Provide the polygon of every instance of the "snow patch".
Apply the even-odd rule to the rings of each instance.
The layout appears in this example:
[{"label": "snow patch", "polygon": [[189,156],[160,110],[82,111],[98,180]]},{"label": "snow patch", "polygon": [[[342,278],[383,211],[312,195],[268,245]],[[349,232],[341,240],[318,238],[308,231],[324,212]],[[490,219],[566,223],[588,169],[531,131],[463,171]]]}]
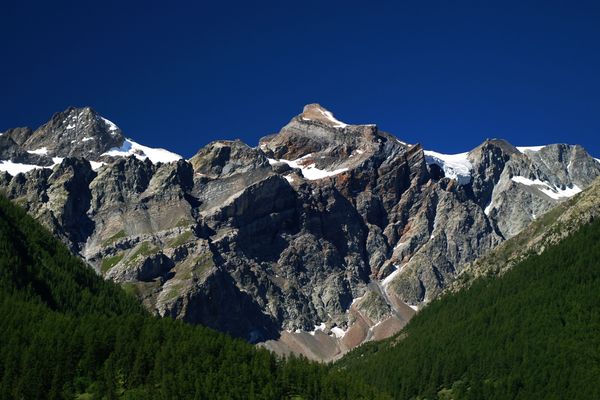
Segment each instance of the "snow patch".
[{"label": "snow patch", "polygon": [[543,146],[532,146],[520,147],[516,147],[521,153],[530,152],[537,152],[547,146],[545,145],[541,145]]},{"label": "snow patch", "polygon": [[43,155],[47,155],[48,151],[49,150],[45,147],[42,147],[42,148],[34,150],[28,150],[27,152],[31,154]]},{"label": "snow patch", "polygon": [[492,201],[490,199],[490,202],[486,207],[484,210],[484,214],[488,217],[493,207]]},{"label": "snow patch", "polygon": [[316,180],[337,175],[343,172],[348,171],[348,168],[342,168],[331,171],[323,170],[316,168],[314,164],[310,164],[305,168],[301,169],[303,175],[306,179],[311,180]]},{"label": "snow patch", "polygon": [[415,305],[411,305],[409,304],[407,305],[415,311],[418,311],[419,310],[419,306]]},{"label": "snow patch", "polygon": [[[14,176],[20,173],[25,173],[35,169],[45,168],[50,169],[59,164],[65,159],[61,157],[53,157],[52,159],[54,164],[49,166],[44,166],[28,164],[19,163],[15,163],[10,160],[6,160],[0,161],[0,171],[4,171],[9,173],[10,175]],[[47,154],[45,153],[32,153],[35,154]]]},{"label": "snow patch", "polygon": [[569,198],[581,192],[583,190],[573,183],[571,186],[564,189],[558,188],[554,186],[549,183],[538,179],[532,180],[528,178],[521,176],[514,176],[510,179],[513,181],[527,186],[534,186],[538,188],[541,192],[554,199],[557,200],[564,198]]},{"label": "snow patch", "polygon": [[[314,110],[319,112],[324,118],[326,120],[330,122],[331,122],[332,126],[336,128],[344,128],[348,126],[348,125],[336,119],[331,112],[323,110],[319,108],[315,108]],[[312,120],[310,118],[302,117],[303,120],[308,120],[308,121]]]},{"label": "snow patch", "polygon": [[402,246],[408,243],[405,241],[399,240],[401,241],[398,241],[396,245],[395,245],[393,249],[394,251],[401,247]]},{"label": "snow patch", "polygon": [[459,184],[464,185],[468,184],[471,180],[471,171],[473,168],[471,163],[468,159],[469,152],[457,154],[444,154],[432,151],[425,150],[424,153],[428,165],[435,164],[442,168],[446,177],[457,180]]},{"label": "snow patch", "polygon": [[145,160],[147,157],[153,163],[167,163],[176,161],[182,158],[180,155],[173,153],[161,148],[153,148],[141,145],[130,139],[126,139],[121,147],[117,148],[117,147],[111,149],[107,152],[102,154],[103,155],[114,157],[126,157],[132,155],[141,160]]},{"label": "snow patch", "polygon": [[288,160],[282,159],[278,160],[272,159],[268,159],[269,164],[273,165],[279,162],[284,163],[288,165],[292,168],[296,168],[301,170],[302,174],[306,179],[311,180],[316,180],[337,175],[343,172],[348,171],[348,168],[342,168],[331,171],[324,170],[317,168],[315,162],[305,166],[300,162],[307,158],[313,156],[310,153],[306,155],[295,160]]},{"label": "snow patch", "polygon": [[101,118],[108,127],[109,133],[110,131],[113,135],[117,133],[115,132],[119,129],[116,124],[115,124],[111,121],[103,117],[101,117]]},{"label": "snow patch", "polygon": [[314,336],[315,335],[317,331],[324,331],[326,328],[326,324],[324,323],[322,323],[318,325],[315,325],[315,329],[309,333]]},{"label": "snow patch", "polygon": [[82,142],[91,141],[89,140],[94,140],[94,138],[92,137],[85,137],[81,139]]},{"label": "snow patch", "polygon": [[347,332],[338,327],[334,327],[330,329],[332,330],[331,331],[336,337],[336,338],[340,339],[344,337],[346,333]]},{"label": "snow patch", "polygon": [[435,232],[437,228],[437,218],[434,219],[434,223],[430,236],[430,240],[435,238]]},{"label": "snow patch", "polygon": [[543,189],[539,189],[543,192],[550,197],[555,199],[568,198],[572,197],[581,192],[583,190],[576,185],[574,183],[571,187],[567,187],[564,189],[556,188],[552,188],[549,190]]},{"label": "snow patch", "polygon": [[354,150],[352,153],[351,153],[349,157],[351,158],[352,157],[356,154],[360,155],[364,154],[364,151],[359,149]]},{"label": "snow patch", "polygon": [[102,162],[89,161],[91,165],[92,170],[96,171],[97,170],[102,167],[106,163]]},{"label": "snow patch", "polygon": [[403,265],[402,267],[394,266],[397,268],[390,274],[381,282],[384,289],[387,289],[387,287],[403,269]]},{"label": "snow patch", "polygon": [[5,161],[0,161],[0,171],[4,171],[9,173],[10,175],[14,176],[20,173],[25,173],[38,168],[44,168],[37,165],[23,164],[19,163],[14,163],[9,160]]},{"label": "snow patch", "polygon": [[318,111],[327,119],[331,121],[334,125],[332,126],[336,127],[343,128],[347,126],[348,125],[336,119],[331,112],[319,109]]},{"label": "snow patch", "polygon": [[350,306],[351,307],[356,303],[361,301],[364,297],[364,295],[353,299]]}]

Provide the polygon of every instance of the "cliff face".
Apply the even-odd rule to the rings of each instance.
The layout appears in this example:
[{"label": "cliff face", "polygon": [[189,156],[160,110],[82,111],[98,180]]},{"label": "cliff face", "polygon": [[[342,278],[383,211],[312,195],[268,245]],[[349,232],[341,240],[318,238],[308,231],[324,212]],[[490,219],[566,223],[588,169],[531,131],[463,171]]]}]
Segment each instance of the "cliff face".
[{"label": "cliff face", "polygon": [[309,105],[276,135],[264,137],[255,149],[239,141],[219,141],[208,144],[188,161],[161,149],[152,149],[125,138],[119,128],[90,109],[68,109],[34,132],[22,127],[0,134],[0,170],[0,188],[53,231],[98,272],[136,294],[151,312],[217,328],[281,352],[296,351],[317,359],[330,359],[366,340],[386,337],[400,329],[419,307],[438,296],[466,265],[486,254],[546,212],[587,186],[600,174],[600,165],[579,146],[551,145],[535,148],[517,148],[502,140],[489,140],[468,153],[451,156],[423,150],[420,144],[409,145],[371,125],[345,125],[319,105]]}]

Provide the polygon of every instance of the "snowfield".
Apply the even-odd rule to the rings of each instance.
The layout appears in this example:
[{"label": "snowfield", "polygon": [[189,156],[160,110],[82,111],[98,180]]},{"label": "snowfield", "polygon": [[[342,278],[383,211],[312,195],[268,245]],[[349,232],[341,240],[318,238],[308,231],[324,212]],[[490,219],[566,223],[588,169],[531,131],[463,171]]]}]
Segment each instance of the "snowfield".
[{"label": "snowfield", "polygon": [[426,161],[428,165],[435,164],[442,168],[446,177],[457,180],[459,184],[464,185],[468,184],[471,180],[471,172],[473,168],[472,164],[468,159],[468,152],[456,154],[444,154],[433,151],[424,150]]},{"label": "snowfield", "polygon": [[102,154],[102,156],[121,157],[127,157],[132,155],[141,160],[150,159],[151,162],[156,163],[160,162],[165,163],[173,162],[183,158],[179,155],[161,148],[153,148],[142,145],[130,139],[126,139],[121,147],[117,148],[116,147],[111,149],[107,152]]},{"label": "snowfield", "polygon": [[268,159],[269,163],[272,165],[279,162],[284,163],[295,169],[300,169],[305,179],[312,180],[316,180],[337,175],[343,172],[348,171],[348,168],[342,168],[331,171],[324,170],[317,168],[315,163],[312,163],[306,166],[302,164],[302,161],[312,156],[312,154],[308,154],[295,160],[275,159]]},{"label": "snowfield", "polygon": [[513,181],[527,186],[531,186],[535,187],[542,192],[553,199],[558,200],[564,198],[569,198],[581,192],[583,190],[573,183],[571,187],[567,187],[564,189],[558,188],[554,186],[549,183],[538,179],[532,180],[528,178],[520,176],[514,176],[510,179]]},{"label": "snowfield", "polygon": [[547,146],[543,145],[541,146],[534,146],[522,147],[517,146],[516,148],[522,153],[529,152],[537,152],[541,150],[545,147]]}]

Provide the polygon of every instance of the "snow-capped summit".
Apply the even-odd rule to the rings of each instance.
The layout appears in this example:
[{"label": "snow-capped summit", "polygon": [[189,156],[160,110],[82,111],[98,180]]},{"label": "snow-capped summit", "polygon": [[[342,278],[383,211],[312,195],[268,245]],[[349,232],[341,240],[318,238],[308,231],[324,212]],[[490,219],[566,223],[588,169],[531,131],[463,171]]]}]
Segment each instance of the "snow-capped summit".
[{"label": "snow-capped summit", "polygon": [[303,112],[300,116],[301,119],[307,121],[317,121],[329,126],[336,128],[344,128],[348,126],[348,125],[336,119],[332,113],[320,105],[316,103],[312,103],[305,106]]},{"label": "snow-capped summit", "polygon": [[[136,292],[153,313],[206,325],[253,341],[266,340],[264,347],[284,351],[297,351],[323,359],[331,359],[366,340],[384,338],[400,330],[417,310],[440,295],[466,265],[490,251],[554,207],[589,187],[600,175],[600,165],[581,146],[558,144],[518,148],[501,139],[490,139],[466,153],[452,154],[424,150],[421,144],[408,144],[372,125],[344,124],[322,107],[313,103],[275,134],[262,138],[256,148],[231,139],[209,143],[187,161],[170,162],[180,157],[165,150],[149,148],[125,137],[118,126],[89,109],[68,109],[34,132],[23,127],[0,134],[0,167],[15,174],[28,168],[48,167],[68,156],[51,171],[35,171],[18,177],[0,173],[0,189],[11,199],[20,202],[108,280],[136,286]],[[97,173],[92,173],[83,157],[95,164],[106,163]],[[266,281],[274,290],[263,290]]]},{"label": "snow-capped summit", "polygon": [[128,156],[133,155],[142,159],[149,158],[153,163],[160,162],[170,162],[178,160],[181,156],[162,149],[155,149],[141,145],[130,139],[125,138],[120,128],[114,123],[108,119],[103,117],[90,107],[79,108],[69,107],[65,111],[54,114],[49,121],[34,131],[28,128],[20,128],[12,129],[2,134],[2,143],[0,143],[0,171],[8,171],[11,175],[37,168],[51,168],[55,165],[60,164],[64,158],[71,157],[83,158],[89,161],[95,170],[112,157]]}]

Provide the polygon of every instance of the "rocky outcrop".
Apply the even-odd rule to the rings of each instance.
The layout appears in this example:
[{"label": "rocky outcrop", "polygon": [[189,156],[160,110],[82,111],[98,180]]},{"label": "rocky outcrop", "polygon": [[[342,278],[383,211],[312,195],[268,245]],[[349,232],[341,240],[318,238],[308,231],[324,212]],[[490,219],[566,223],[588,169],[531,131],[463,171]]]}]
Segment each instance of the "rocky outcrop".
[{"label": "rocky outcrop", "polygon": [[558,243],[578,230],[581,226],[592,222],[600,217],[600,178],[597,178],[585,191],[560,204],[536,220],[512,238],[502,243],[486,255],[464,266],[460,272],[444,290],[448,292],[460,290],[466,288],[476,279],[483,276],[494,276],[501,275],[518,263],[524,260],[533,254],[540,254],[547,248]]},{"label": "rocky outcrop", "polygon": [[98,115],[95,111],[88,107],[80,109],[71,107],[64,111],[53,115],[51,120],[26,137],[20,146],[28,151],[36,151],[51,157],[82,157],[93,160],[97,159],[100,155],[115,147],[120,147],[126,139],[120,129],[110,121]]},{"label": "rocky outcrop", "polygon": [[420,144],[409,145],[371,125],[346,125],[318,104],[309,105],[276,134],[264,138],[255,149],[239,141],[216,141],[202,148],[188,162],[161,149],[150,149],[125,138],[118,127],[88,108],[66,110],[35,131],[21,127],[0,134],[0,168],[12,173],[0,173],[0,190],[39,219],[97,271],[136,295],[152,313],[212,327],[263,345],[279,352],[300,352],[314,359],[331,360],[366,340],[381,339],[400,330],[419,308],[441,294],[470,265],[600,176],[600,165],[579,146],[551,145],[538,148],[517,148],[501,140],[489,140],[467,154],[447,155],[424,150]]}]

